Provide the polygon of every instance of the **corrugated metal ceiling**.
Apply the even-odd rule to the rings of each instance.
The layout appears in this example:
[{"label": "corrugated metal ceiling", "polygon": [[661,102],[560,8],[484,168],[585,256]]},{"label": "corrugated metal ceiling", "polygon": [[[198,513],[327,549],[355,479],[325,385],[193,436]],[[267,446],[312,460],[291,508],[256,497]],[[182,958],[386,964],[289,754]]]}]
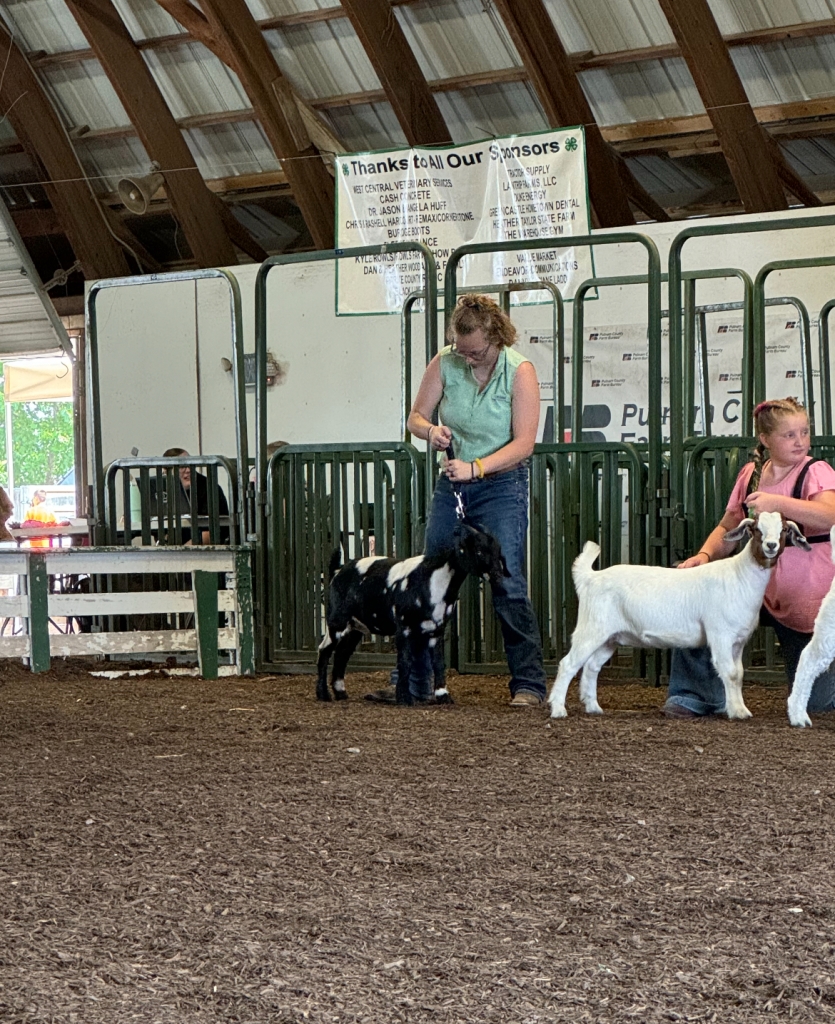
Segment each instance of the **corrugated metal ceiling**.
[{"label": "corrugated metal ceiling", "polygon": [[[440,79],[519,66],[520,59],[494,7],[479,0],[430,0],[394,9],[427,78]],[[264,34],[282,70],[304,99],[315,99],[379,89],[379,80],[347,17],[272,29]],[[703,106],[683,60],[671,58],[583,71],[580,76],[599,124],[611,125],[703,113]],[[754,105],[784,103],[834,94],[835,39],[824,37],[733,49],[733,56]],[[600,53],[672,43],[672,34],[656,0],[545,0],[568,51]],[[235,75],[201,45],[184,41],[182,45],[143,52],[176,118],[246,110],[249,102]],[[438,94],[438,102],[455,141],[540,129],[545,123],[533,90],[525,83],[498,83]],[[92,130],[128,128],[127,116],[97,61],[89,59],[45,68],[40,71],[68,125],[88,124]],[[211,178],[275,168],[276,163],[260,130],[242,122],[189,132],[189,139],[204,174]],[[86,42],[62,0],[11,0],[4,8],[26,50],[52,53],[86,48]],[[712,7],[723,32],[738,32],[835,16],[835,0],[713,0]],[[348,148],[384,148],[403,144],[403,134],[387,102],[377,102],[331,109],[328,118]],[[78,143],[92,172],[111,180],[115,174],[146,171],[147,156],[135,140],[92,139]],[[118,0],[117,6],[136,40],[183,33],[179,25],[152,0]],[[332,0],[248,0],[254,16],[260,19],[332,7]]]},{"label": "corrugated metal ceiling", "polygon": [[[427,79],[433,80],[520,67],[520,58],[493,5],[483,0],[426,0],[394,9]],[[97,61],[84,59],[43,67],[39,72],[68,126],[87,124],[93,130],[125,130],[115,137],[81,138],[75,143],[86,171],[111,191],[121,175],[147,172],[150,160],[138,139],[130,134],[126,113]],[[269,29],[264,35],[285,75],[302,97],[309,100],[381,89],[373,67],[347,17]],[[579,75],[599,124],[606,126],[702,114],[703,106],[683,59],[669,57],[582,71]],[[835,36],[732,48],[733,58],[754,106],[787,103],[835,95]],[[601,54],[673,43],[673,36],[656,0],[544,0],[568,51]],[[235,74],[201,45],[184,39],[183,43],[142,51],[175,117],[209,116],[247,110],[250,103]],[[544,115],[528,82],[497,83],[435,93],[440,108],[455,142],[545,128]],[[185,135],[200,169],[207,179],[274,171],[279,166],[261,128],[252,121],[243,121],[189,128]],[[25,50],[53,53],[87,49],[87,42],[62,0],[8,0],[2,11]],[[710,0],[722,32],[744,32],[835,17],[835,0]],[[333,107],[323,115],[349,150],[382,149],[405,144],[404,134],[389,104],[381,101]],[[712,187],[714,183],[666,156],[639,158],[635,171],[652,191],[683,193]],[[114,0],[135,40],[183,34],[182,28],[153,0]],[[814,177],[835,174],[835,149],[821,139],[784,144],[793,161]],[[247,0],[254,17],[261,19],[332,8],[336,0]],[[20,180],[22,161],[4,157],[0,181]],[[10,138],[5,125],[0,140]]]}]

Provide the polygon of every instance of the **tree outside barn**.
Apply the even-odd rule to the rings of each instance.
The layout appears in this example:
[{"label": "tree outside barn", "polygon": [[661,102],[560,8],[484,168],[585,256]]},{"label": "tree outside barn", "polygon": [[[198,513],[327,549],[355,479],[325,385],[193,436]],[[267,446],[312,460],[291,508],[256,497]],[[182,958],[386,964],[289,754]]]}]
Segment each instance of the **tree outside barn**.
[{"label": "tree outside barn", "polygon": [[[73,407],[71,399],[60,399],[6,402],[4,388],[3,415],[0,419],[0,483],[8,489],[10,484],[8,457],[7,436],[10,427],[12,440],[13,484],[17,498],[26,501],[29,491],[35,487],[59,485],[74,466]],[[20,490],[25,488],[26,496],[21,496]],[[16,507],[16,512],[20,515],[21,509]]]}]

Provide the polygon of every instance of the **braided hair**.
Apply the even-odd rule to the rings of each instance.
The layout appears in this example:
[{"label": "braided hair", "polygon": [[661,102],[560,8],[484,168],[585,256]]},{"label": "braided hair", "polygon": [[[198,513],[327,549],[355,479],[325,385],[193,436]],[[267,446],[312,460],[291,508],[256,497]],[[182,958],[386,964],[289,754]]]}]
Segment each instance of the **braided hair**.
[{"label": "braided hair", "polygon": [[793,397],[765,401],[756,406],[753,413],[755,432],[758,438],[757,444],[752,453],[754,467],[749,486],[750,491],[756,491],[759,487],[763,467],[767,450],[766,446],[761,439],[761,435],[767,435],[776,430],[780,419],[785,416],[800,414],[806,415],[806,408]]}]

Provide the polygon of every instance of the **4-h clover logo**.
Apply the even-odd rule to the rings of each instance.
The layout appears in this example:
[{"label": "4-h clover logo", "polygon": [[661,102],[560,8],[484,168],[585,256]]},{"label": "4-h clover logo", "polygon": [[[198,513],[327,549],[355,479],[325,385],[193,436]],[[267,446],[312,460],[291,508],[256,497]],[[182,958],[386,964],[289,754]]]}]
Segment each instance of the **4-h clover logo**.
[{"label": "4-h clover logo", "polygon": [[566,150],[570,152],[578,149],[578,140],[574,137],[569,137],[566,141],[565,146]]},{"label": "4-h clover logo", "polygon": [[347,176],[349,173],[349,168],[347,164],[343,164],[342,167],[343,174]]}]

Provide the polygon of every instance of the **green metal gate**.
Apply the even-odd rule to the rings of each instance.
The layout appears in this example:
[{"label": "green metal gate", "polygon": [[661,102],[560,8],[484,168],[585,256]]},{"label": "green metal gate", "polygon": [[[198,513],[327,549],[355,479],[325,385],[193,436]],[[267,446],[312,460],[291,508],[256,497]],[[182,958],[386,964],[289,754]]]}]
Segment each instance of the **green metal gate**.
[{"label": "green metal gate", "polygon": [[[295,665],[310,667],[323,634],[328,567],[334,549],[340,549],[342,561],[374,555],[404,558],[422,551],[425,526],[422,511],[425,507],[423,457],[414,447],[401,441],[331,445],[287,446],[276,452],[267,467],[266,541],[269,570],[269,599],[260,604],[258,633],[266,640],[264,656],[268,665],[286,670]],[[377,665],[393,663],[388,644],[375,637],[357,651],[353,665]]]}]

